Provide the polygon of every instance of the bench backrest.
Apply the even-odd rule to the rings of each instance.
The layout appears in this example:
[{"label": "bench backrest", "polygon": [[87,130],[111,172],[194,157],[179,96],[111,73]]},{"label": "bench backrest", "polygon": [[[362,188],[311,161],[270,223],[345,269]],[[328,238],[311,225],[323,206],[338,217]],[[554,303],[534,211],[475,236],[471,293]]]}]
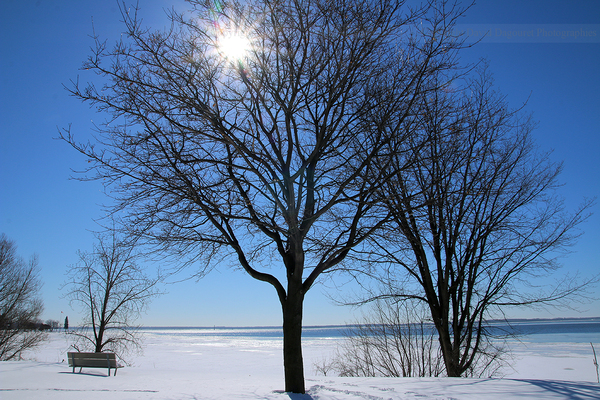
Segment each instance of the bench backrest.
[{"label": "bench backrest", "polygon": [[72,352],[68,352],[68,358],[69,366],[77,367],[79,366],[116,368],[117,364],[116,355],[113,353],[88,353]]}]

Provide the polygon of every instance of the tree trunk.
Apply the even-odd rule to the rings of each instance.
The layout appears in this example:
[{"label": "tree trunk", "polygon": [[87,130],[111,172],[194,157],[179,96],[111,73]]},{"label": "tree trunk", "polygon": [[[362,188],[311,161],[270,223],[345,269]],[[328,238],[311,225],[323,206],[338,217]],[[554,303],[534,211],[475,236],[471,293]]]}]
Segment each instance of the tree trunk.
[{"label": "tree trunk", "polygon": [[456,363],[453,359],[448,360],[445,356],[444,358],[445,364],[448,378],[449,377],[461,377],[461,373],[459,369],[459,368],[456,367]]},{"label": "tree trunk", "polygon": [[448,331],[444,325],[438,326],[436,327],[439,335],[439,341],[444,362],[446,370],[447,377],[461,377],[461,372],[458,367],[458,360],[455,353],[456,348],[454,348]]},{"label": "tree trunk", "polygon": [[304,295],[301,284],[299,286],[292,283],[288,288],[288,294],[282,305],[283,309],[283,340],[285,387],[285,391],[304,394],[305,390],[302,349],[301,343],[302,335],[302,323],[303,301]]},{"label": "tree trunk", "polygon": [[98,336],[96,340],[95,347],[95,352],[98,353],[102,352],[102,345],[104,330],[103,328],[100,328]]}]

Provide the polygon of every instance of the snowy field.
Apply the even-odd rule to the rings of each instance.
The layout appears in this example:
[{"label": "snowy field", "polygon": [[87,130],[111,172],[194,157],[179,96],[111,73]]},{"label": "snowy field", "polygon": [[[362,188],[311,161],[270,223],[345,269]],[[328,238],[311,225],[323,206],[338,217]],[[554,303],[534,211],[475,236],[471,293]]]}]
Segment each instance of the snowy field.
[{"label": "snowy field", "polygon": [[117,376],[108,377],[105,369],[83,369],[82,373],[73,374],[66,361],[67,339],[63,333],[55,332],[50,334],[50,341],[37,350],[26,355],[27,361],[0,362],[0,400],[21,399],[83,400],[108,399],[198,399],[340,400],[363,399],[375,400],[392,399],[569,399],[600,399],[600,386],[597,382],[590,343],[551,342],[551,336],[542,341],[524,341],[514,343],[514,368],[505,370],[503,379],[426,378],[345,378],[317,375],[313,365],[334,354],[339,338],[309,337],[304,339],[304,352],[307,395],[283,394],[283,377],[281,339],[276,337],[236,336],[228,336],[219,331],[170,330],[152,330],[145,333],[144,354],[133,357],[133,364],[118,370]]}]

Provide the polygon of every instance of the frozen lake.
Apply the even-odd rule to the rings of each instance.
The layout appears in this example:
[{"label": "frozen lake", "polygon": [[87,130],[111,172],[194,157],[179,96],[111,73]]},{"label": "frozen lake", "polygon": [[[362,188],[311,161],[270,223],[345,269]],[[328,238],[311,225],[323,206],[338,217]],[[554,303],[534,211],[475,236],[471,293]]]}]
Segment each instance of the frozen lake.
[{"label": "frozen lake", "polygon": [[132,357],[132,365],[119,370],[117,376],[108,377],[103,369],[84,369],[82,374],[73,374],[65,361],[69,345],[67,336],[61,332],[50,333],[50,341],[37,350],[26,355],[27,361],[0,363],[0,399],[104,399],[248,399],[339,400],[362,399],[495,399],[508,400],[516,398],[547,399],[600,399],[600,386],[597,382],[590,341],[597,344],[596,351],[600,350],[600,333],[594,330],[576,333],[553,332],[543,329],[511,343],[514,359],[512,367],[503,370],[503,379],[427,378],[343,378],[318,375],[313,365],[335,354],[337,346],[343,339],[338,327],[305,328],[304,353],[307,396],[282,394],[283,378],[281,334],[279,328],[149,328],[144,330],[144,353]]}]

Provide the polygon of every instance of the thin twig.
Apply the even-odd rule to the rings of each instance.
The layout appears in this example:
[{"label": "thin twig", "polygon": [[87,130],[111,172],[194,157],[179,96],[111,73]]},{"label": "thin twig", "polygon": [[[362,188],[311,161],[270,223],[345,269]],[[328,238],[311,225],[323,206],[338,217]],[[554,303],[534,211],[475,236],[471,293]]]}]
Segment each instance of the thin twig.
[{"label": "thin twig", "polygon": [[599,365],[597,359],[596,353],[592,342],[590,342],[590,344],[592,348],[594,356],[594,364],[596,368],[597,378],[598,383],[600,383],[600,378]]}]

